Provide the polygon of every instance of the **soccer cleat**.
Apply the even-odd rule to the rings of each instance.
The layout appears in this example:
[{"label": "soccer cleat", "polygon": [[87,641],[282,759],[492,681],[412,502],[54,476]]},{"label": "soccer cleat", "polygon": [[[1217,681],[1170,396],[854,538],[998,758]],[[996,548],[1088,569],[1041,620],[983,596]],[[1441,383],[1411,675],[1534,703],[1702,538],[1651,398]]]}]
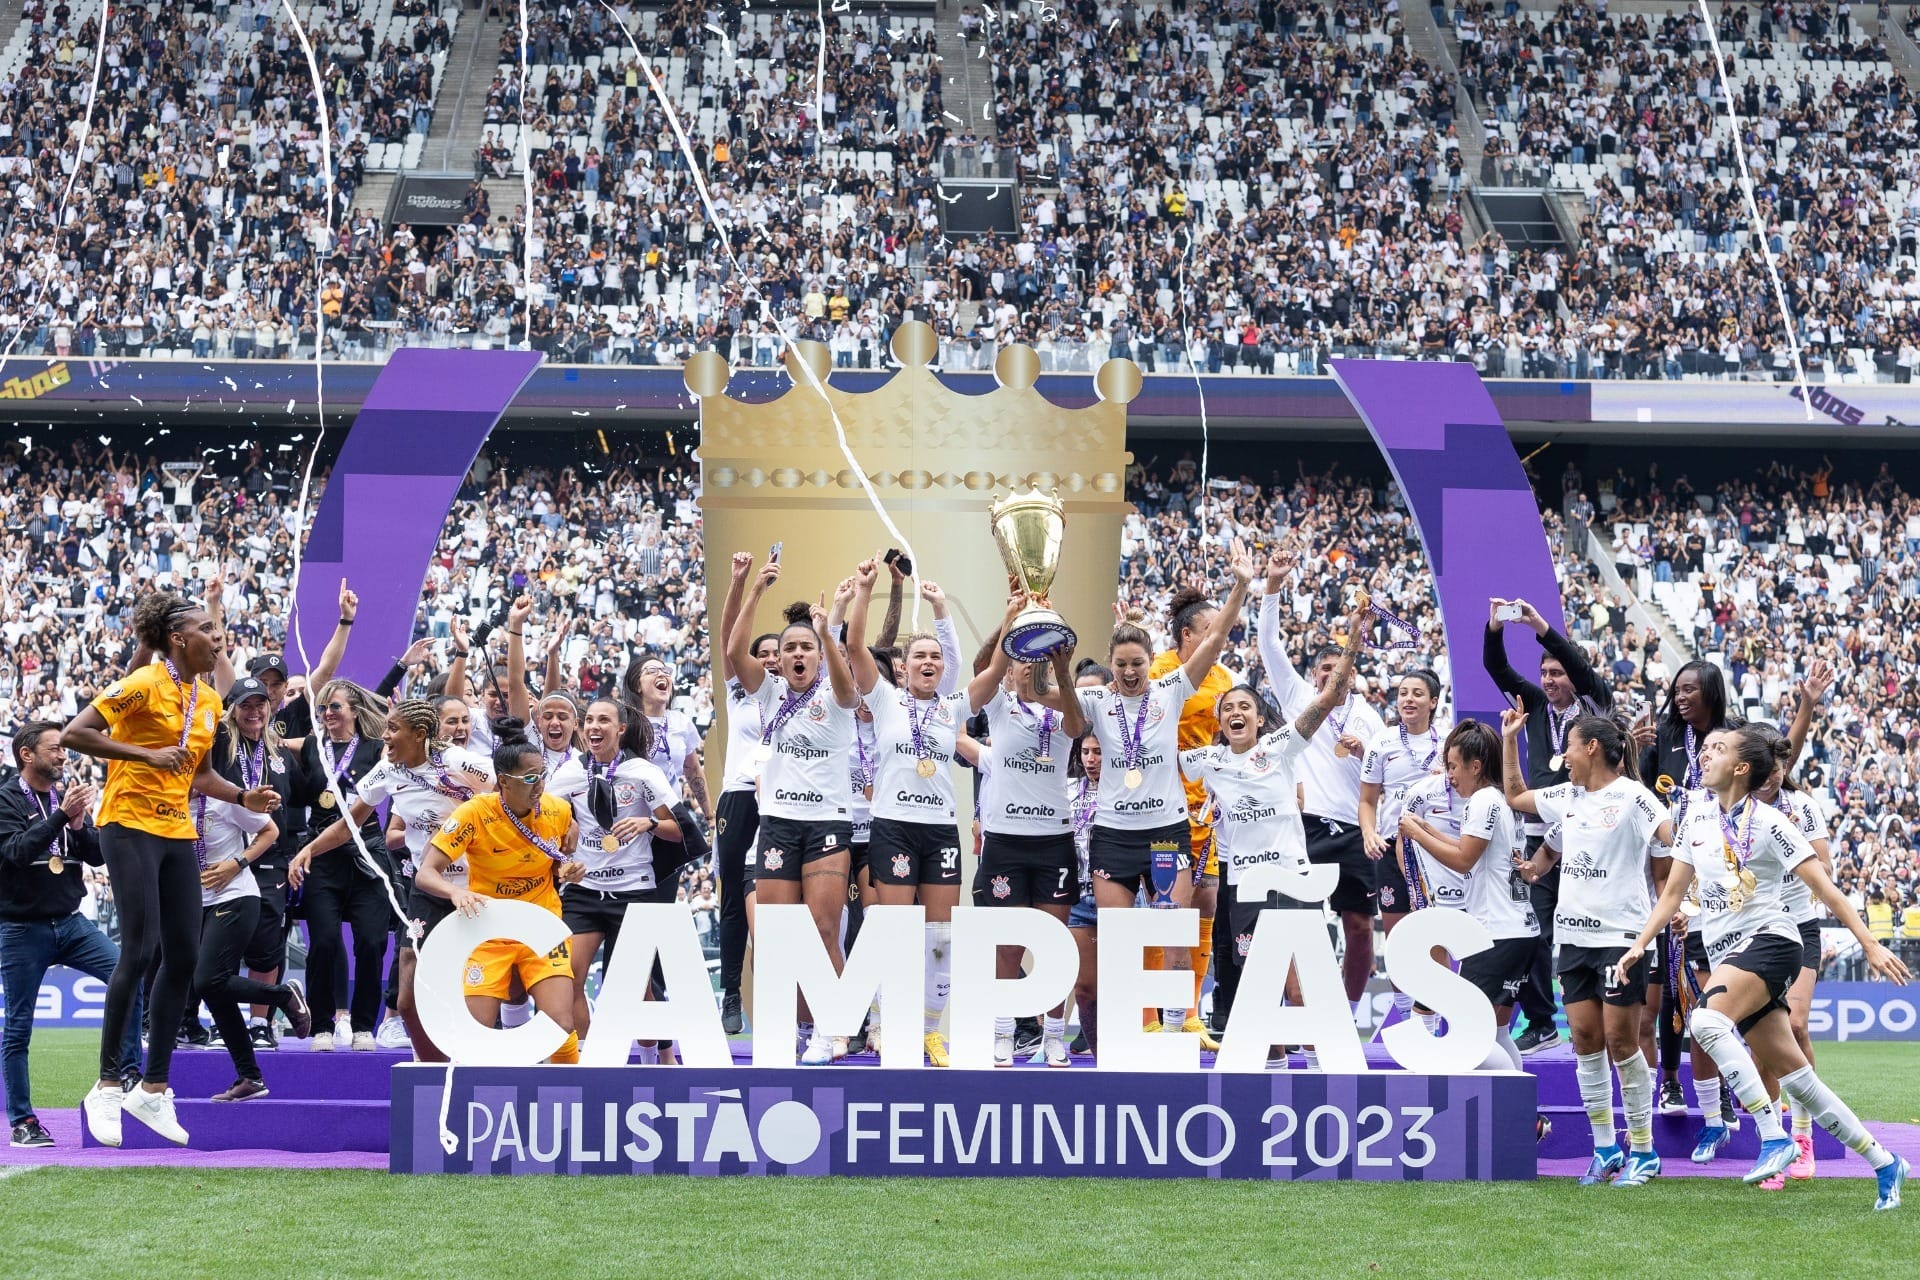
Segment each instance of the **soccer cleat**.
[{"label": "soccer cleat", "polygon": [[397,1015],[393,1015],[383,1021],[375,1034],[375,1042],[378,1047],[384,1049],[403,1049],[411,1047],[411,1040],[404,1021]]},{"label": "soccer cleat", "polygon": [[1196,1014],[1190,1014],[1179,1029],[1183,1032],[1200,1036],[1201,1049],[1210,1052],[1219,1052],[1220,1043],[1211,1035],[1210,1030],[1202,1019]]},{"label": "soccer cleat", "polygon": [[1743,1180],[1749,1184],[1760,1183],[1776,1174],[1783,1172],[1798,1154],[1798,1148],[1790,1136],[1763,1141],[1758,1159],[1752,1168],[1744,1175]]},{"label": "soccer cleat", "polygon": [[1596,1151],[1588,1170],[1578,1180],[1580,1186],[1592,1186],[1607,1183],[1625,1167],[1626,1155],[1617,1145]]},{"label": "soccer cleat", "polygon": [[[249,1034],[253,1048],[257,1051],[277,1050],[278,1042],[270,1022],[257,1022],[250,1027]],[[311,1032],[311,1024],[309,1020],[308,1031]]]},{"label": "soccer cleat", "polygon": [[1552,1132],[1552,1123],[1543,1113],[1536,1113],[1536,1144],[1543,1142]]},{"label": "soccer cleat", "polygon": [[1658,1106],[1658,1113],[1665,1115],[1679,1115],[1687,1113],[1687,1106],[1684,1094],[1677,1079],[1670,1079],[1663,1082],[1660,1087]]},{"label": "soccer cleat", "polygon": [[[307,1038],[312,1034],[313,1024],[312,1011],[305,998],[303,986],[296,979],[283,984],[287,1000],[286,1012],[289,1021],[290,1033],[294,1038]],[[265,1047],[274,1047],[272,1032],[268,1026],[266,1038],[270,1043]],[[255,1044],[259,1043],[258,1032],[263,1028],[255,1028]]]},{"label": "soccer cleat", "polygon": [[1015,1058],[1024,1061],[1030,1060],[1042,1048],[1043,1034],[1037,1027],[1031,1029],[1023,1025],[1016,1028],[1013,1050]]},{"label": "soccer cleat", "polygon": [[925,1055],[929,1065],[938,1068],[945,1068],[949,1066],[948,1048],[944,1037],[939,1032],[928,1032],[924,1038]]},{"label": "soccer cleat", "polygon": [[1009,1067],[1013,1065],[1014,1059],[1014,1042],[1012,1036],[996,1036],[993,1045],[993,1066],[998,1067]]},{"label": "soccer cleat", "polygon": [[189,1136],[176,1117],[172,1091],[168,1088],[156,1093],[142,1087],[124,1096],[123,1107],[124,1111],[169,1141],[182,1147],[188,1144]]},{"label": "soccer cleat", "polygon": [[809,1038],[806,1048],[799,1060],[801,1066],[822,1066],[831,1064],[833,1060],[832,1045],[827,1037],[817,1034]]},{"label": "soccer cleat", "polygon": [[35,1116],[30,1116],[18,1124],[12,1126],[10,1144],[14,1148],[43,1148],[55,1146],[54,1141]]},{"label": "soccer cleat", "polygon": [[1904,1158],[1896,1156],[1892,1163],[1876,1171],[1878,1190],[1875,1211],[1900,1208],[1902,1187],[1910,1172],[1910,1163]]},{"label": "soccer cleat", "polygon": [[1712,1162],[1731,1139],[1726,1127],[1719,1125],[1707,1125],[1701,1130],[1690,1158],[1694,1163],[1703,1164]]},{"label": "soccer cleat", "polygon": [[1516,1039],[1516,1047],[1523,1057],[1558,1046],[1561,1042],[1560,1034],[1554,1026],[1549,1025],[1542,1027],[1529,1027]]},{"label": "soccer cleat", "polygon": [[127,1090],[104,1086],[97,1080],[83,1099],[83,1108],[89,1132],[95,1141],[105,1146],[118,1148],[122,1145],[122,1119]]},{"label": "soccer cleat", "polygon": [[311,1047],[312,1051],[332,1051],[335,1047],[335,1038],[333,1033],[328,1031],[319,1031],[312,1036]]},{"label": "soccer cleat", "polygon": [[269,1088],[263,1080],[242,1077],[238,1079],[227,1090],[213,1096],[212,1101],[219,1102],[238,1102],[248,1100],[269,1097]]},{"label": "soccer cleat", "polygon": [[368,1052],[375,1050],[376,1042],[374,1035],[369,1032],[353,1032],[351,1039],[351,1047],[353,1051]]},{"label": "soccer cleat", "polygon": [[1045,1038],[1042,1045],[1047,1067],[1064,1068],[1071,1066],[1071,1059],[1064,1040],[1060,1038]]},{"label": "soccer cleat", "polygon": [[1795,1134],[1793,1138],[1800,1153],[1789,1166],[1787,1172],[1787,1177],[1792,1180],[1809,1180],[1814,1177],[1816,1165],[1811,1134]]},{"label": "soccer cleat", "polygon": [[740,1034],[743,1029],[743,1019],[741,998],[737,992],[729,992],[723,997],[722,1010],[723,1033],[730,1036]]},{"label": "soccer cleat", "polygon": [[1623,1170],[1613,1184],[1616,1188],[1643,1186],[1662,1171],[1660,1159],[1656,1152],[1629,1152]]},{"label": "soccer cleat", "polygon": [[1786,1177],[1784,1173],[1778,1173],[1757,1184],[1762,1191],[1779,1191],[1783,1189],[1786,1183]]},{"label": "soccer cleat", "polygon": [[1069,1047],[1070,1053],[1084,1056],[1092,1054],[1092,1049],[1083,1030],[1076,1035]]}]

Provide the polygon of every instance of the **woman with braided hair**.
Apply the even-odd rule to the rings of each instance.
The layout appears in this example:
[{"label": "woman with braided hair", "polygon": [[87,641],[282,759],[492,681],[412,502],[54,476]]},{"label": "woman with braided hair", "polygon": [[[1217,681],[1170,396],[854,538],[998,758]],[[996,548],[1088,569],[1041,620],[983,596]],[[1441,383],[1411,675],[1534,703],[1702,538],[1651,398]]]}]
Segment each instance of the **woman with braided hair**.
[{"label": "woman with braided hair", "polygon": [[[360,778],[347,817],[337,819],[302,848],[289,865],[288,880],[297,888],[311,871],[314,860],[349,842],[353,828],[364,829],[382,802],[391,802],[393,817],[403,825],[407,861],[402,873],[411,881],[430,840],[450,813],[467,799],[494,788],[494,773],[490,760],[440,740],[441,713],[432,700],[409,699],[396,704],[386,717],[382,761]],[[452,910],[448,901],[413,888],[406,906],[407,926],[400,935],[398,1008],[420,1061],[445,1061],[445,1057],[427,1038],[418,1014],[413,986],[418,942]],[[449,880],[460,881],[465,868],[455,863],[444,872]]]}]

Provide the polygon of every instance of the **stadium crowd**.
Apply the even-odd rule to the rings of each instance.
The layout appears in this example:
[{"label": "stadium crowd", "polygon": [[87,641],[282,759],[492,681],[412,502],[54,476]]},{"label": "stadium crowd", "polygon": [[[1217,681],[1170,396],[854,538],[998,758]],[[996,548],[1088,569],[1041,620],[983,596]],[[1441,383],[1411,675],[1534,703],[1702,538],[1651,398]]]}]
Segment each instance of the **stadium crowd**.
[{"label": "stadium crowd", "polygon": [[[110,136],[62,203],[98,17],[91,5],[35,7],[29,59],[5,84],[0,147],[15,198],[5,216],[17,263],[0,284],[0,308],[19,353],[284,358],[312,355],[317,304],[331,357],[366,358],[397,344],[534,345],[561,362],[677,363],[707,345],[772,364],[782,333],[827,341],[842,366],[879,365],[893,327],[911,317],[937,326],[947,367],[988,367],[998,344],[1029,341],[1052,369],[1086,368],[1125,352],[1150,369],[1240,373],[1316,372],[1330,356],[1365,352],[1472,362],[1496,377],[1783,377],[1790,364],[1714,100],[1704,29],[1689,14],[1655,19],[1569,4],[1552,13],[1466,2],[1446,14],[1460,50],[1461,79],[1489,126],[1485,174],[1465,174],[1450,77],[1412,52],[1396,5],[1377,0],[1310,6],[1217,0],[1138,8],[1083,0],[1043,10],[964,9],[965,54],[989,67],[991,120],[971,119],[927,17],[863,7],[817,18],[684,2],[633,9],[532,0],[522,104],[517,4],[493,6],[507,21],[491,83],[467,104],[485,124],[464,219],[452,229],[392,226],[353,200],[374,149],[429,126],[452,13],[426,3],[396,6],[376,42],[373,17],[316,22],[310,31],[331,92],[338,207],[326,208],[313,97],[298,44],[272,6],[234,5],[213,17],[171,6],[116,7],[93,137]],[[1913,103],[1878,37],[1838,31],[1829,6],[1728,6],[1723,27],[1762,208],[1813,377],[1909,378],[1917,365]],[[1532,250],[1468,229],[1460,192],[1474,178],[1500,186],[1526,177],[1584,190],[1590,209],[1574,247]],[[1019,225],[1009,234],[946,235],[945,179],[1013,178]],[[525,204],[499,209],[482,179],[518,178],[523,147],[532,173],[532,245]],[[662,77],[698,161],[691,166],[638,58]]]}]

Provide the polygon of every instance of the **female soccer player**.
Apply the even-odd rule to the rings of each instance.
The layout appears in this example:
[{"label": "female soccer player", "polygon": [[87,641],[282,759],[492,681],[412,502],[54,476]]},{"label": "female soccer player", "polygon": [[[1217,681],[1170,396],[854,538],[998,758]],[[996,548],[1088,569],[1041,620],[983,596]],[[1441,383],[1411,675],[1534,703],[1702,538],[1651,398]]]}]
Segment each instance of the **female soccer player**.
[{"label": "female soccer player", "polygon": [[[141,644],[160,657],[108,686],[70,721],[60,737],[64,748],[109,762],[99,816],[101,844],[121,924],[121,959],[108,984],[103,1013],[99,1079],[85,1097],[86,1120],[94,1139],[107,1146],[121,1145],[121,1116],[126,1112],[179,1146],[188,1143],[167,1088],[174,1038],[165,1031],[180,1025],[197,962],[201,924],[199,868],[189,799],[194,791],[265,814],[279,807],[279,796],[267,785],[245,790],[215,773],[208,754],[222,709],[219,695],[200,678],[215,669],[221,636],[205,609],[171,592],[149,592],[134,607],[131,627]],[[122,1050],[135,994],[156,949],[162,961],[154,984],[151,1025],[164,1030],[151,1039],[142,1087],[127,1094],[120,1080]]]},{"label": "female soccer player", "polygon": [[[1219,1046],[1197,1012],[1213,949],[1212,942],[1218,905],[1219,865],[1212,827],[1206,820],[1205,787],[1197,779],[1183,778],[1196,880],[1192,904],[1200,913],[1199,941],[1192,963],[1194,1009],[1181,1029],[1200,1036],[1204,1050],[1217,1050]],[[1149,679],[1159,679],[1187,661],[1211,627],[1218,610],[1201,587],[1189,586],[1176,591],[1167,603],[1168,625],[1174,647],[1156,654],[1149,669]],[[1216,711],[1219,700],[1234,684],[1232,673],[1217,663],[1211,665],[1181,710],[1178,747],[1183,752],[1214,744],[1219,728]],[[1149,967],[1156,967],[1149,955]]]},{"label": "female soccer player", "polygon": [[[545,774],[540,746],[517,736],[505,736],[492,756],[498,789],[459,804],[433,836],[417,877],[418,888],[449,900],[452,910],[476,918],[492,898],[528,901],[562,916],[557,885],[579,883],[587,867],[573,856],[580,835],[570,805],[544,792]],[[516,975],[539,1010],[569,1033],[565,1042],[548,1060],[557,1063],[578,1063],[578,1039],[573,1022],[573,979],[567,943],[543,955],[517,943],[497,939],[476,949],[468,962],[463,990],[469,1011],[482,1024],[492,1026]],[[446,875],[454,861],[467,865],[465,884]]]},{"label": "female soccer player", "polygon": [[[829,615],[824,601],[810,608],[809,622],[789,624],[780,634],[776,672],[770,673],[753,658],[750,643],[751,619],[760,599],[780,576],[780,562],[770,561],[753,582],[749,599],[728,638],[728,662],[744,690],[757,701],[763,726],[752,755],[759,768],[760,827],[754,876],[756,895],[763,904],[806,904],[837,973],[845,963],[838,939],[850,872],[850,826],[847,815],[845,758],[853,744],[853,711],[861,700],[844,650],[828,636]],[[833,1061],[834,1046],[828,1037],[811,1033],[804,1060],[813,1065]]]},{"label": "female soccer player", "polygon": [[[1309,871],[1304,822],[1300,813],[1298,763],[1305,746],[1344,697],[1344,686],[1363,642],[1365,611],[1357,608],[1348,622],[1347,641],[1329,677],[1292,725],[1269,723],[1267,704],[1250,685],[1236,685],[1221,698],[1216,712],[1220,725],[1218,744],[1180,753],[1182,773],[1202,782],[1213,799],[1225,872],[1220,899],[1233,943],[1233,964],[1243,966],[1262,910],[1319,906],[1281,891],[1242,894],[1242,884],[1251,869],[1271,864],[1303,876]],[[1298,982],[1289,974],[1289,997],[1298,999]]]},{"label": "female soccer player", "polygon": [[[1076,689],[1077,700],[1101,746],[1105,764],[1098,794],[1098,813],[1090,839],[1090,861],[1099,907],[1130,907],[1143,884],[1178,907],[1190,906],[1193,890],[1191,838],[1178,766],[1179,711],[1220,655],[1230,630],[1238,622],[1254,567],[1247,549],[1236,541],[1228,559],[1235,583],[1206,634],[1183,663],[1155,682],[1147,677],[1152,651],[1149,635],[1132,622],[1123,622],[1113,630],[1108,660],[1116,676],[1110,688]],[[1150,1030],[1182,1033],[1190,1009],[1167,1009]],[[1173,969],[1190,969],[1189,947],[1167,950],[1167,960]]]},{"label": "female soccer player", "polygon": [[603,941],[610,964],[629,903],[659,901],[653,865],[653,840],[678,841],[681,832],[672,812],[674,793],[668,778],[655,763],[649,740],[650,722],[612,698],[601,697],[587,707],[583,731],[588,750],[551,772],[548,793],[569,803],[582,838],[578,858],[585,870],[580,883],[568,885],[561,895],[562,915],[571,932],[574,1029],[583,1040],[589,1032],[591,1015],[586,994],[586,978]]},{"label": "female soccer player", "polygon": [[1475,720],[1463,720],[1451,730],[1444,745],[1445,776],[1420,782],[1409,792],[1400,818],[1399,833],[1417,853],[1423,883],[1429,888],[1429,905],[1461,909],[1486,926],[1495,945],[1460,961],[1460,975],[1485,994],[1494,1008],[1496,1050],[1516,1069],[1522,1068],[1519,1053],[1506,1030],[1512,1006],[1527,975],[1539,929],[1526,884],[1517,868],[1525,843],[1520,823],[1502,794],[1496,775],[1500,768],[1500,737],[1490,727]]},{"label": "female soccer player", "polygon": [[200,834],[194,845],[201,883],[203,916],[200,953],[193,989],[208,1008],[236,1070],[236,1081],[213,1100],[236,1102],[268,1095],[240,1005],[241,999],[285,1011],[296,1039],[311,1034],[312,1016],[298,982],[269,986],[238,975],[242,956],[255,932],[262,903],[252,867],[276,844],[280,831],[270,816],[198,794],[193,799],[193,819]]},{"label": "female soccer player", "polygon": [[[855,687],[873,717],[875,766],[868,864],[879,905],[922,905],[926,910],[925,1053],[933,1067],[948,1066],[947,1045],[939,1030],[949,991],[952,911],[961,893],[960,843],[951,770],[957,734],[968,715],[967,693],[939,694],[947,659],[937,638],[928,632],[907,637],[904,646],[906,683],[899,689],[883,681],[864,637],[873,589],[881,570],[877,558],[857,566],[847,621],[847,643]],[[924,582],[938,618],[947,615],[945,598],[934,585]]]},{"label": "female soccer player", "polygon": [[[1087,732],[1074,740],[1069,760],[1067,787],[1077,860],[1079,899],[1070,909],[1068,922],[1079,956],[1074,998],[1081,1031],[1069,1051],[1076,1053],[1097,1053],[1097,912],[1089,849],[1092,825],[1095,819],[1103,759],[1098,739]],[[1112,683],[1112,672],[1090,660],[1080,663],[1074,688],[1104,688]]]},{"label": "female soccer player", "polygon": [[[1516,811],[1563,824],[1561,853],[1544,846],[1526,865],[1523,878],[1536,879],[1558,859],[1562,868],[1557,920],[1558,969],[1575,1055],[1580,1092],[1593,1132],[1595,1155],[1580,1185],[1641,1186],[1660,1171],[1652,1143],[1653,1080],[1639,1042],[1640,1011],[1645,1002],[1646,968],[1643,956],[1622,968],[1620,942],[1643,920],[1650,901],[1647,873],[1650,845],[1662,849],[1651,861],[1655,879],[1666,880],[1673,827],[1655,796],[1635,780],[1627,736],[1612,719],[1584,715],[1567,731],[1566,758],[1569,782],[1536,791],[1525,788],[1517,741],[1527,717],[1521,711],[1502,713],[1503,781],[1507,803]],[[1609,1057],[1619,1074],[1631,1149],[1622,1153],[1614,1129]]]},{"label": "female soccer player", "polygon": [[[1404,916],[1415,909],[1414,888],[1409,882],[1398,822],[1410,789],[1442,772],[1443,729],[1432,722],[1440,694],[1440,680],[1431,670],[1419,669],[1402,674],[1396,688],[1397,723],[1378,732],[1368,743],[1363,757],[1358,815],[1362,841],[1368,857],[1374,860],[1378,905],[1384,934],[1390,934]],[[1411,1014],[1413,999],[1396,989],[1391,999],[1402,1017]]]},{"label": "female soccer player", "polygon": [[[622,677],[620,698],[627,721],[646,720],[645,741],[648,761],[660,772],[666,784],[669,809],[685,801],[702,820],[712,822],[712,811],[700,762],[701,734],[685,712],[669,707],[673,685],[672,670],[663,659],[653,657],[631,665]],[[650,839],[655,882],[652,901],[669,903],[676,899],[681,869],[690,859],[683,845],[684,833],[671,836],[661,833]]]},{"label": "female soccer player", "polygon": [[[389,803],[392,816],[403,827],[407,877],[414,877],[433,835],[457,806],[495,787],[491,761],[439,739],[441,716],[430,701],[411,699],[398,703],[387,715],[382,737],[385,758],[359,780],[347,814],[314,836],[288,866],[289,883],[298,888],[311,872],[315,860],[349,843],[352,829],[364,830],[382,803]],[[443,1062],[446,1056],[429,1040],[419,1018],[414,986],[418,944],[452,909],[444,898],[422,892],[416,882],[406,904],[406,927],[400,931],[398,1008],[419,1061]],[[447,869],[449,880],[464,877],[464,868],[456,864]]]},{"label": "female soccer player", "polygon": [[472,713],[467,701],[450,695],[443,695],[431,700],[439,718],[438,738],[450,746],[468,747],[472,728]]},{"label": "female soccer player", "polygon": [[[719,920],[723,1030],[729,1035],[738,1034],[744,1025],[741,1002],[742,977],[748,934],[746,869],[759,827],[758,766],[753,757],[765,727],[755,699],[746,691],[731,668],[726,643],[740,617],[753,562],[751,553],[737,552],[732,556],[730,580],[721,615],[720,643],[714,645],[715,683],[726,692],[727,730],[722,792],[715,811],[715,859],[719,891]],[[779,635],[765,632],[751,639],[748,657],[768,676],[776,671]]]},{"label": "female soccer player", "polygon": [[1690,805],[1672,856],[1688,870],[1669,879],[1633,943],[1614,965],[1617,979],[1641,963],[1647,945],[1680,907],[1695,876],[1701,881],[1699,923],[1713,967],[1704,994],[1691,1019],[1692,1035],[1714,1059],[1728,1087],[1754,1118],[1762,1139],[1761,1154],[1743,1180],[1756,1184],[1785,1170],[1799,1151],[1784,1129],[1755,1062],[1764,1062],[1796,1109],[1803,1108],[1877,1171],[1876,1211],[1898,1208],[1909,1165],[1875,1140],[1850,1109],[1817,1076],[1793,1037],[1785,996],[1802,968],[1802,941],[1784,902],[1784,877],[1796,875],[1858,940],[1871,970],[1902,985],[1911,979],[1907,966],[1878,941],[1830,879],[1812,847],[1789,819],[1754,795],[1771,779],[1777,761],[1767,736],[1749,727],[1712,733],[1700,750],[1702,780],[1714,803]]},{"label": "female soccer player", "polygon": [[[1068,745],[1087,729],[1077,701],[1071,694],[1070,653],[1063,649],[1052,656],[1044,686],[1035,665],[1014,666],[997,640],[1028,602],[1024,591],[1011,596],[988,663],[970,682],[965,695],[970,711],[987,715],[988,737],[982,771],[984,795],[979,809],[983,843],[976,883],[976,906],[1033,907],[1066,923],[1080,891],[1066,763]],[[1071,1066],[1064,1035],[1065,1002],[1042,1019],[1042,1053],[1049,1067]],[[994,1048],[995,1066],[1011,1066],[1014,1060],[1015,1019],[998,1020]],[[1019,977],[1020,948],[1005,947],[997,956],[1000,979]]]},{"label": "female soccer player", "polygon": [[[333,1031],[318,1030],[313,1038],[313,1049],[323,1051],[350,1046],[357,1051],[373,1051],[384,986],[383,965],[393,908],[388,896],[396,875],[376,811],[366,805],[354,856],[313,863],[299,888],[309,935],[309,997],[320,1019],[333,1018]],[[310,790],[303,798],[313,804],[308,839],[310,843],[354,803],[358,782],[380,766],[388,720],[376,695],[351,681],[335,679],[320,690],[321,732],[306,739],[299,760]],[[335,993],[335,962],[341,947],[340,932],[343,921],[350,928],[352,940],[352,988],[350,1014],[341,1013],[346,992]]]}]

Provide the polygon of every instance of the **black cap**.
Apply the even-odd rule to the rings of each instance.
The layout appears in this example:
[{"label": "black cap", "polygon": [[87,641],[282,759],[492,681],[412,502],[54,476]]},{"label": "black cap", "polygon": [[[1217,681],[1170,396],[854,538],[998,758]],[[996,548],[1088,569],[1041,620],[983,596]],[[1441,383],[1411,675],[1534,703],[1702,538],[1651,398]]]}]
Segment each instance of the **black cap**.
[{"label": "black cap", "polygon": [[272,700],[272,695],[261,681],[251,676],[238,678],[228,689],[223,696],[224,705],[229,707],[236,706],[253,696]]},{"label": "black cap", "polygon": [[290,674],[282,656],[275,654],[261,654],[248,661],[247,671],[250,676],[258,677],[269,671],[277,671],[284,680]]}]

